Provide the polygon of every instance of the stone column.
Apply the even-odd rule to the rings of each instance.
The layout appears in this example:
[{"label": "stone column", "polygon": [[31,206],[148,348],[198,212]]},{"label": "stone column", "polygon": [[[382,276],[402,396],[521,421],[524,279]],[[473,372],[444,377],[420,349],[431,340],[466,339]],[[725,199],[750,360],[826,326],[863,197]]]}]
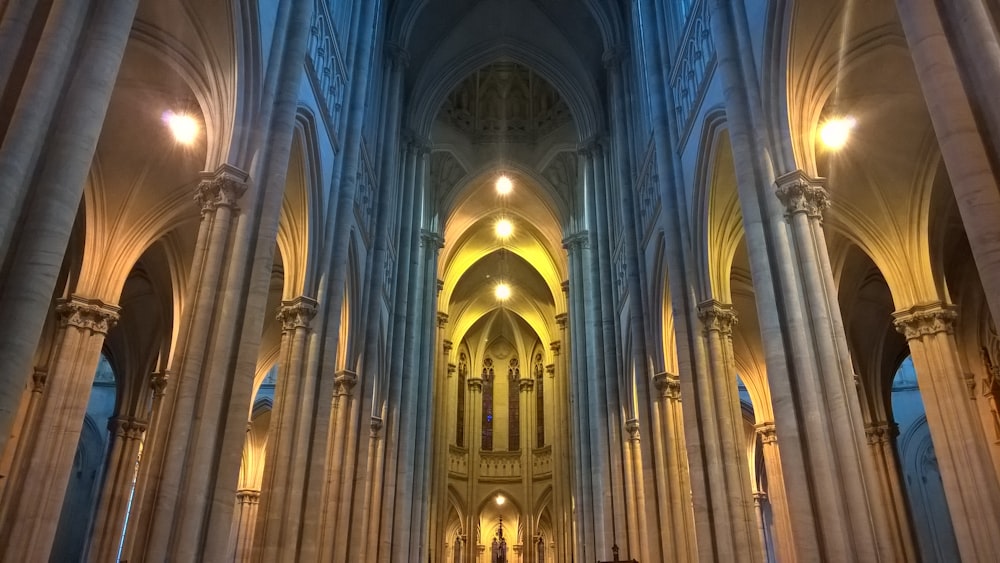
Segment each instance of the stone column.
[{"label": "stone column", "polygon": [[759,540],[762,547],[762,561],[768,562],[766,525],[765,518],[764,505],[767,501],[767,494],[760,491],[753,492],[754,509],[757,517],[758,533]]},{"label": "stone column", "polygon": [[18,330],[9,332],[0,342],[0,364],[10,376],[0,388],[0,450],[4,449],[21,397],[21,393],[31,370],[34,355],[50,305],[78,209],[139,0],[108,0],[97,4],[88,25],[76,66],[89,70],[74,74],[62,96],[63,100],[45,146],[45,161],[30,190],[30,201],[25,201],[16,247],[9,248],[6,256],[7,280],[0,296],[0,326],[17,326]]},{"label": "stone column", "polygon": [[690,488],[686,473],[687,463],[681,407],[681,386],[677,377],[664,372],[654,376],[653,382],[658,392],[654,414],[656,429],[653,433],[653,445],[658,453],[657,471],[658,491],[662,491],[658,498],[658,503],[668,528],[661,541],[663,552],[666,557],[679,561],[690,561],[695,557],[694,530],[691,507]]},{"label": "stone column", "polygon": [[[897,9],[938,142],[985,292],[985,297],[993,318],[1000,319],[1000,220],[1000,190],[971,105],[954,54],[943,27],[936,3],[896,0]],[[980,27],[988,22],[973,22],[974,27]],[[965,0],[949,2],[961,5]]]},{"label": "stone column", "polygon": [[116,561],[135,481],[140,452],[149,422],[130,416],[120,416],[109,419],[110,441],[104,467],[104,473],[98,506],[92,527],[89,552],[89,561]]},{"label": "stone column", "polygon": [[929,303],[894,313],[895,327],[907,338],[922,398],[960,553],[964,561],[992,561],[1000,550],[1000,536],[995,531],[1000,528],[1000,489],[981,430],[970,405],[954,335],[955,311],[941,303]]},{"label": "stone column", "polygon": [[[483,379],[476,375],[481,372],[473,371],[470,367],[470,376],[467,380],[469,391],[467,395],[467,413],[469,424],[466,425],[468,440],[468,464],[467,468],[468,484],[466,488],[466,498],[474,498],[475,486],[478,480],[480,464],[479,459],[479,452],[481,448],[482,432],[482,417]],[[476,551],[477,546],[475,542],[467,542],[467,555],[470,561],[479,561],[486,546],[478,545],[478,555]],[[470,510],[466,516],[465,528],[469,534],[476,534],[479,515]]]},{"label": "stone column", "polygon": [[75,295],[60,302],[56,310],[62,327],[61,341],[56,344],[44,395],[38,414],[37,430],[32,437],[33,444],[11,485],[10,508],[0,530],[0,559],[7,561],[45,561],[49,557],[85,416],[93,379],[107,332],[117,323],[119,308],[101,301]]},{"label": "stone column", "polygon": [[305,500],[303,496],[310,437],[310,423],[313,381],[304,371],[307,339],[311,331],[311,321],[316,316],[317,302],[309,297],[301,296],[283,302],[277,318],[282,323],[282,334],[279,355],[279,374],[268,434],[268,444],[262,485],[261,516],[255,534],[255,551],[261,554],[262,561],[288,561],[296,558],[299,525]]},{"label": "stone column", "polygon": [[351,431],[353,426],[352,422],[356,417],[352,416],[356,404],[355,389],[358,378],[355,372],[348,370],[342,370],[335,375],[335,390],[333,399],[332,416],[335,421],[332,425],[327,464],[329,475],[326,482],[327,500],[324,510],[324,524],[321,528],[320,551],[322,561],[331,561],[334,553],[334,543],[333,539],[337,519],[341,511],[346,509],[342,505],[348,503],[342,496],[344,487],[348,486],[345,475],[350,475],[349,469],[354,465],[354,448],[348,447],[348,440],[352,438]]},{"label": "stone column", "polygon": [[744,445],[741,415],[737,388],[735,360],[732,348],[732,331],[738,319],[732,305],[710,300],[698,305],[699,317],[703,325],[708,368],[705,381],[696,381],[697,408],[703,429],[703,445],[705,458],[715,461],[707,464],[710,482],[726,485],[722,490],[709,489],[710,513],[730,526],[728,537],[720,536],[720,544],[716,546],[718,556],[727,561],[760,561],[761,548],[756,539],[751,491],[746,469],[748,465]]},{"label": "stone column", "polygon": [[254,535],[258,514],[261,491],[250,489],[242,489],[237,492],[236,498],[237,502],[236,528],[234,532],[235,552],[234,562],[239,563],[249,563],[252,559]]},{"label": "stone column", "polygon": [[895,442],[898,430],[895,424],[881,422],[867,425],[865,431],[868,445],[871,450],[882,498],[882,504],[888,508],[887,514],[898,554],[904,554],[907,561],[916,561],[920,557],[911,523],[910,513],[906,493],[900,479],[901,473]]},{"label": "stone column", "polygon": [[796,553],[790,512],[784,482],[784,477],[781,458],[775,425],[771,422],[764,422],[756,425],[756,431],[761,441],[762,447],[762,455],[768,480],[767,498],[771,507],[771,512],[774,524],[774,535],[772,539],[777,561],[796,561]]}]

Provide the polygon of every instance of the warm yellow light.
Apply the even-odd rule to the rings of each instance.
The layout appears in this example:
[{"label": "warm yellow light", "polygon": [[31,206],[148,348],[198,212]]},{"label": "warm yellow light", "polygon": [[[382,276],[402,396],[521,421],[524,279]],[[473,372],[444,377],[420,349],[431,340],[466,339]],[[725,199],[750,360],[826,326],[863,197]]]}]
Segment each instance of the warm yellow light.
[{"label": "warm yellow light", "polygon": [[502,506],[505,502],[506,498],[502,495],[497,495],[496,500],[495,498],[497,506]]},{"label": "warm yellow light", "polygon": [[501,282],[496,285],[495,290],[495,295],[497,299],[503,301],[508,299],[511,295],[511,289],[509,285],[505,283]]},{"label": "warm yellow light", "polygon": [[513,185],[512,181],[505,175],[501,175],[497,180],[496,185],[496,189],[499,195],[507,195],[512,191]]},{"label": "warm yellow light", "polygon": [[200,130],[199,122],[191,115],[184,113],[177,113],[172,111],[168,111],[163,114],[162,119],[169,129],[177,142],[188,146],[197,140]]},{"label": "warm yellow light", "polygon": [[829,119],[821,125],[819,132],[820,139],[824,147],[834,151],[842,149],[848,142],[851,132],[856,125],[856,119],[850,116],[842,116]]},{"label": "warm yellow light", "polygon": [[507,238],[511,236],[513,232],[513,225],[511,221],[505,218],[500,218],[496,223],[495,228],[495,232],[498,237],[503,239]]}]

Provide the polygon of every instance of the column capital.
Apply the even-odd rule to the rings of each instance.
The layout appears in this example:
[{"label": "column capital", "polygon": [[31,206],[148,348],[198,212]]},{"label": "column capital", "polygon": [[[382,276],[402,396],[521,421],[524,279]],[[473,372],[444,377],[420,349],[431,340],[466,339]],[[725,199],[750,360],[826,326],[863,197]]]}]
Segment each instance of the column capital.
[{"label": "column capital", "polygon": [[530,392],[533,388],[535,383],[533,379],[519,379],[518,382],[520,392],[525,393]]},{"label": "column capital", "polygon": [[865,435],[868,443],[872,445],[882,443],[889,443],[892,439],[898,435],[898,426],[884,421],[866,425],[864,429]]},{"label": "column capital", "polygon": [[653,376],[653,381],[656,388],[660,391],[661,397],[672,399],[680,399],[680,386],[679,377],[667,372],[662,372]]},{"label": "column capital", "polygon": [[304,296],[299,296],[291,300],[283,301],[276,317],[282,324],[282,330],[286,332],[290,332],[298,329],[309,328],[312,320],[317,313],[318,302],[311,298]]},{"label": "column capital", "polygon": [[467,384],[471,391],[478,392],[482,393],[483,385],[483,379],[478,377],[471,377],[467,379]]},{"label": "column capital", "polygon": [[825,187],[825,179],[811,178],[800,170],[795,170],[776,179],[776,195],[785,207],[787,217],[799,213],[805,213],[810,217],[821,218],[823,211],[830,206],[829,195]]},{"label": "column capital", "polygon": [[149,383],[155,397],[163,397],[169,378],[169,370],[162,370],[160,371],[154,372],[150,375],[150,379]]},{"label": "column capital", "polygon": [[259,490],[249,489],[241,489],[236,492],[236,499],[242,504],[257,504],[259,501],[261,493]]},{"label": "column capital", "polygon": [[381,417],[371,416],[370,421],[370,438],[380,438],[383,427],[383,421]]},{"label": "column capital", "polygon": [[571,253],[585,248],[589,248],[590,244],[590,232],[587,230],[583,230],[568,236],[563,239],[563,248]]},{"label": "column capital", "polygon": [[766,492],[762,491],[756,491],[752,493],[755,503],[760,504],[768,500],[768,496]]},{"label": "column capital", "polygon": [[897,331],[904,335],[907,340],[920,339],[925,336],[941,333],[953,334],[957,313],[953,306],[945,305],[939,301],[915,306],[905,310],[892,313],[894,319],[893,323]]},{"label": "column capital", "polygon": [[109,418],[107,427],[112,434],[119,437],[135,440],[141,439],[147,428],[148,424],[146,421],[140,420],[132,416],[118,416]]},{"label": "column capital", "polygon": [[554,356],[559,356],[561,352],[562,346],[561,341],[557,340],[550,343],[550,350]]},{"label": "column capital", "polygon": [[448,339],[444,339],[442,344],[443,346],[443,353],[447,358],[450,354],[453,348],[453,342]]},{"label": "column capital", "polygon": [[606,144],[606,135],[602,132],[598,132],[577,145],[577,153],[582,156],[590,158],[593,157],[595,158],[600,156]]},{"label": "column capital", "polygon": [[436,316],[437,324],[438,328],[444,328],[449,320],[449,315],[442,311],[438,311]]},{"label": "column capital", "polygon": [[773,422],[765,422],[756,425],[756,433],[760,436],[762,444],[766,445],[769,444],[773,444],[777,442],[776,427]]},{"label": "column capital", "polygon": [[732,305],[724,303],[711,299],[698,304],[697,309],[698,317],[703,324],[704,329],[706,333],[715,331],[727,336],[731,336],[733,328],[738,324],[738,320],[737,315]]},{"label": "column capital", "polygon": [[433,248],[440,249],[444,247],[445,240],[439,233],[425,229],[420,229],[420,245],[426,248]]},{"label": "column capital", "polygon": [[606,49],[602,56],[602,62],[606,70],[618,70],[629,53],[628,48],[623,44],[619,44]]},{"label": "column capital", "polygon": [[106,303],[98,299],[91,299],[74,295],[66,299],[61,299],[56,309],[60,322],[63,326],[73,326],[77,328],[89,330],[95,333],[105,334],[116,325],[119,319],[120,308]]},{"label": "column capital", "polygon": [[400,44],[393,42],[387,42],[386,47],[386,54],[391,64],[392,64],[398,68],[403,69],[409,65],[410,58],[406,49]]},{"label": "column capital", "polygon": [[215,171],[204,171],[199,176],[199,182],[195,191],[194,199],[200,206],[204,214],[213,211],[219,207],[228,207],[234,211],[238,210],[237,202],[247,190],[249,174],[236,167],[225,163],[219,166]]},{"label": "column capital", "polygon": [[625,421],[625,429],[629,436],[629,440],[635,442],[639,441],[640,437],[640,424],[638,419],[634,418],[631,418]]},{"label": "column capital", "polygon": [[334,378],[335,390],[335,396],[349,395],[357,382],[358,376],[353,370],[343,369],[336,373]]},{"label": "column capital", "polygon": [[568,317],[569,317],[568,313],[561,313],[556,315],[554,319],[556,323],[560,329],[565,329],[568,324]]}]

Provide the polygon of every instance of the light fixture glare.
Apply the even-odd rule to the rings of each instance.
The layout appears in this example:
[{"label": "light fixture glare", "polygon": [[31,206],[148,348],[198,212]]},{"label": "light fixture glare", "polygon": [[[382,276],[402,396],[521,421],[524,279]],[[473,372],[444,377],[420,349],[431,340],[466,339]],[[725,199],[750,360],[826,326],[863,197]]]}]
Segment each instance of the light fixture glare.
[{"label": "light fixture glare", "polygon": [[505,218],[501,218],[496,222],[495,229],[496,236],[502,239],[505,239],[511,236],[513,232],[513,225],[510,220]]},{"label": "light fixture glare", "polygon": [[499,195],[507,195],[512,191],[513,185],[512,181],[505,175],[501,175],[496,182],[496,189]]},{"label": "light fixture glare", "polygon": [[189,145],[194,143],[197,139],[200,131],[199,121],[189,114],[171,111],[167,111],[163,114],[162,119],[177,142],[184,145]]},{"label": "light fixture glare", "polygon": [[497,495],[496,500],[495,498],[496,503],[498,506],[502,506],[505,502],[506,498],[502,495]]},{"label": "light fixture glare", "polygon": [[820,140],[823,146],[829,150],[836,151],[842,149],[848,142],[852,131],[857,123],[856,118],[849,116],[837,116],[829,119],[822,124],[819,131]]},{"label": "light fixture glare", "polygon": [[498,300],[503,301],[507,300],[511,295],[511,289],[509,285],[503,282],[500,282],[495,287],[495,296]]}]

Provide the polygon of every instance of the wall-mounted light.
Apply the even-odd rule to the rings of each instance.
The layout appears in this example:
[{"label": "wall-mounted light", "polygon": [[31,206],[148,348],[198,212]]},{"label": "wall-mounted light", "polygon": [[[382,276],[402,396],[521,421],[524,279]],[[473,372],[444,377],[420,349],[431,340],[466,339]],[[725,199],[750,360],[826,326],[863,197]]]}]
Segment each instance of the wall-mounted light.
[{"label": "wall-mounted light", "polygon": [[191,145],[196,141],[199,135],[201,127],[197,119],[188,113],[180,113],[169,110],[162,114],[162,120],[178,143],[185,145]]}]

